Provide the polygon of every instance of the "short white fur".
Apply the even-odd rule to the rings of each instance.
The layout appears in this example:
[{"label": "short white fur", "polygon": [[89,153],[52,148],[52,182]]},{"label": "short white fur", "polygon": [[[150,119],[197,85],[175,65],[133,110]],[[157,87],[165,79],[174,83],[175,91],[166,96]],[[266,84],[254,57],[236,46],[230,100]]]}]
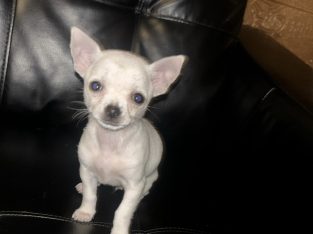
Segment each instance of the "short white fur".
[{"label": "short white fur", "polygon": [[[124,189],[124,195],[121,203],[115,213],[111,234],[128,234],[132,217],[141,199],[148,194],[152,185],[158,177],[158,166],[161,159],[163,148],[161,138],[150,122],[143,118],[145,112],[151,99],[156,96],[166,93],[169,87],[179,75],[186,58],[182,55],[166,57],[150,64],[144,59],[129,52],[118,50],[101,50],[97,43],[78,28],[73,27],[71,31],[71,38],[70,47],[75,71],[84,79],[84,100],[89,113],[88,123],[82,134],[78,149],[81,182],[75,187],[83,196],[81,205],[73,214],[73,219],[82,222],[90,222],[96,213],[97,189],[98,184],[105,184]],[[133,96],[139,93],[144,99],[144,103],[136,103]],[[102,87],[96,91],[91,88],[92,82],[97,81]]]}]

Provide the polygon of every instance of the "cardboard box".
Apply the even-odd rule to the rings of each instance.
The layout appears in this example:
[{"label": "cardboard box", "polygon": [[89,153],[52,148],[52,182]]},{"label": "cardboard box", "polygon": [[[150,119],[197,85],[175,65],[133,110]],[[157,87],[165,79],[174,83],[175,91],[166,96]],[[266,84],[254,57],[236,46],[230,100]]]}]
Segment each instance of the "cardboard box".
[{"label": "cardboard box", "polygon": [[313,0],[248,0],[243,26],[240,34],[240,38],[244,46],[254,59],[268,72],[279,87],[311,113],[313,113]]},{"label": "cardboard box", "polygon": [[289,50],[302,60],[313,68],[313,0],[249,0],[247,6],[244,21],[244,25],[261,30],[267,35],[271,37]]}]

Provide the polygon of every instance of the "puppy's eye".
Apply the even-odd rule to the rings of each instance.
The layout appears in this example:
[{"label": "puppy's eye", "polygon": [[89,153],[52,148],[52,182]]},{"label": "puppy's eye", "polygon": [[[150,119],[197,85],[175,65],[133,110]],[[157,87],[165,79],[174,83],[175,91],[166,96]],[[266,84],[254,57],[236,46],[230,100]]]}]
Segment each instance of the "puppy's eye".
[{"label": "puppy's eye", "polygon": [[133,98],[134,102],[138,104],[142,104],[144,101],[145,100],[143,95],[139,93],[135,93],[133,96]]},{"label": "puppy's eye", "polygon": [[90,84],[90,89],[93,91],[100,91],[102,88],[102,84],[98,81],[92,81]]}]

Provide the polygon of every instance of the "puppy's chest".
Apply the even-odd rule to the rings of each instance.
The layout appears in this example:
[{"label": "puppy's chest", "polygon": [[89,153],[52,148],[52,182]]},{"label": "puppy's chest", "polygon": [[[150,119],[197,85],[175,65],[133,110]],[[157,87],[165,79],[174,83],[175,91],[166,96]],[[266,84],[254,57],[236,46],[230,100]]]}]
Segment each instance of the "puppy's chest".
[{"label": "puppy's chest", "polygon": [[114,155],[109,155],[103,154],[105,155],[99,155],[95,156],[93,161],[90,163],[89,167],[92,172],[97,176],[99,182],[105,184],[109,184],[115,186],[120,186],[123,182],[127,176],[127,172],[129,168],[127,161],[122,159],[118,156]]},{"label": "puppy's chest", "polygon": [[81,157],[81,162],[93,173],[94,173],[100,183],[105,184],[116,186],[122,186],[127,183],[127,179],[131,178],[136,171],[139,163],[137,157],[134,157],[135,152],[132,151],[136,147],[132,147],[124,143],[121,139],[117,140],[110,138],[101,138],[89,143],[87,147],[82,147],[84,152]]}]

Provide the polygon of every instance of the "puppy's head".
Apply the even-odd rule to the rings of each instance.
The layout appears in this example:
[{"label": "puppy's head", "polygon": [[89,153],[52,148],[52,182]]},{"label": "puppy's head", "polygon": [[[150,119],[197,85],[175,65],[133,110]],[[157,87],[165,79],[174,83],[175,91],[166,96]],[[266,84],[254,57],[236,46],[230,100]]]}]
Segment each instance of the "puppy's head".
[{"label": "puppy's head", "polygon": [[117,130],[127,126],[143,116],[151,98],[164,94],[179,75],[186,58],[182,55],[167,57],[150,64],[144,59],[129,52],[117,50],[101,50],[97,43],[79,29],[74,27],[71,32],[71,38],[70,47],[75,70],[84,80],[84,100],[90,114],[101,125],[106,128],[113,130]]}]

